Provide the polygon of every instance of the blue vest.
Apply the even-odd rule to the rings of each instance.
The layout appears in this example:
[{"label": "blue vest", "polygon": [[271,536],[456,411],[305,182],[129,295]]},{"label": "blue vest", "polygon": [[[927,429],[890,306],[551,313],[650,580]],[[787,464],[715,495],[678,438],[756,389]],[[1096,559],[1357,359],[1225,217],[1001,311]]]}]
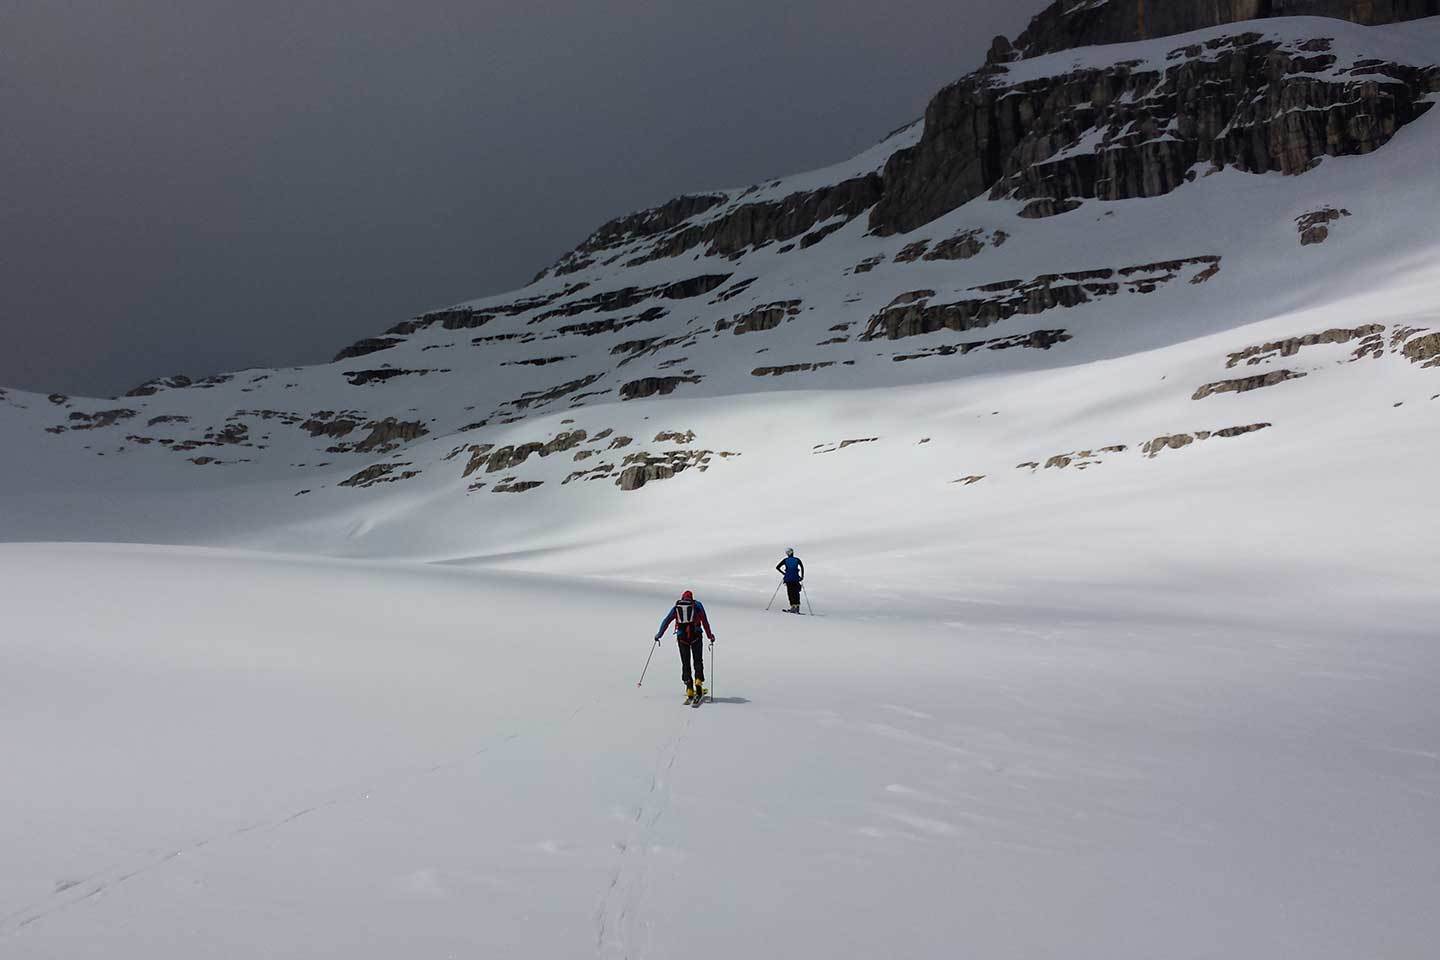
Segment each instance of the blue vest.
[{"label": "blue vest", "polygon": [[798,558],[792,557],[787,557],[782,563],[784,567],[784,582],[789,583],[799,582],[799,574],[800,562]]}]

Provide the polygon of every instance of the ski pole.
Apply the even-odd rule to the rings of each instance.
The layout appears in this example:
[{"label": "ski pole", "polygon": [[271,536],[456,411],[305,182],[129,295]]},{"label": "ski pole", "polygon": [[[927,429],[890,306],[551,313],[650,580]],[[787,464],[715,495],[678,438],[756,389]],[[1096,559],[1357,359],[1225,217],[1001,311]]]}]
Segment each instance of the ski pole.
[{"label": "ski pole", "polygon": [[711,639],[709,644],[710,650],[710,677],[711,685],[709,697],[711,702],[714,703],[715,671],[714,639]]},{"label": "ski pole", "polygon": [[642,674],[640,679],[637,683],[637,687],[642,686],[645,674],[648,670],[648,666],[653,656],[654,651],[658,648],[660,642],[657,638],[654,643],[646,660],[644,668],[642,670]]},{"label": "ski pole", "polygon": [[802,583],[801,589],[806,601],[807,608],[809,609],[810,615],[814,615],[813,607],[810,602],[808,592],[803,586]]},{"label": "ski pole", "polygon": [[766,610],[767,612],[771,609],[774,600],[778,595],[779,588],[783,585],[783,581],[781,584],[777,584],[776,590],[772,595],[771,601],[767,605]]}]

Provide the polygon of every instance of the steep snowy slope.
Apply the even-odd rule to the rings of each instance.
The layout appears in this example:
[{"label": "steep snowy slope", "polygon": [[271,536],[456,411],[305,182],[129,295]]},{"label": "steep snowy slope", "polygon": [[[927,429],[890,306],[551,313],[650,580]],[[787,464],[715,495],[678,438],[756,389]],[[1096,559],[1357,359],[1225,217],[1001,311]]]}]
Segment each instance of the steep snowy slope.
[{"label": "steep snowy slope", "polygon": [[[12,468],[0,480],[0,534],[9,539],[88,538],[239,544],[299,551],[439,558],[509,554],[664,528],[712,502],[761,511],[778,537],[837,535],[852,521],[906,525],[908,512],[967,528],[1003,504],[1020,505],[1128,482],[1158,485],[1222,456],[1242,497],[1247,475],[1333,453],[1350,470],[1353,446],[1381,436],[1399,474],[1428,468],[1428,454],[1401,439],[1433,426],[1437,340],[1437,181],[1440,20],[1370,28],[1304,17],[1222,27],[1176,37],[990,65],[937,95],[925,117],[848,164],[747,189],[694,195],[607,225],[523,291],[432,312],[347,348],[332,365],[156,382],[109,401],[5,393],[0,420]],[[831,513],[840,504],[866,504],[865,517]]]}]

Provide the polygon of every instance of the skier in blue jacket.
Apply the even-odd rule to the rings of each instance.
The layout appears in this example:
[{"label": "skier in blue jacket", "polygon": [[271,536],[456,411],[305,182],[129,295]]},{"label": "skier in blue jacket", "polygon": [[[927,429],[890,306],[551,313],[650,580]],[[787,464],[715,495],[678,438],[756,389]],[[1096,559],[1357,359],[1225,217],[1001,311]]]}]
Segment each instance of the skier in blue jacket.
[{"label": "skier in blue jacket", "polygon": [[801,587],[805,574],[803,562],[795,556],[794,548],[786,548],[786,557],[776,565],[777,571],[781,573],[786,587],[790,606],[788,612],[800,614],[800,597]]},{"label": "skier in blue jacket", "polygon": [[[715,638],[703,606],[693,595],[692,591],[686,590],[664,618],[654,639],[658,642],[669,625],[673,622],[682,665],[682,679],[687,689],[686,703],[698,700],[705,695],[702,629],[713,645]],[[694,668],[692,682],[692,659]]]}]

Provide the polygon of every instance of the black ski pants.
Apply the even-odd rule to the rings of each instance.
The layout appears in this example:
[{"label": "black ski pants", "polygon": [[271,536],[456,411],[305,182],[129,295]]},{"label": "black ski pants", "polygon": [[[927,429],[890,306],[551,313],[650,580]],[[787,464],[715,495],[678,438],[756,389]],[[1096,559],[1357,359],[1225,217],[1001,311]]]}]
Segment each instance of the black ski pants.
[{"label": "black ski pants", "polygon": [[[693,680],[704,681],[703,644],[699,638],[693,641],[677,639],[682,667],[682,679],[687,686],[692,685]],[[694,669],[692,674],[692,659]]]},{"label": "black ski pants", "polygon": [[798,607],[800,603],[801,589],[801,583],[797,581],[795,582],[786,582],[785,586],[787,590],[789,601],[791,607]]}]

